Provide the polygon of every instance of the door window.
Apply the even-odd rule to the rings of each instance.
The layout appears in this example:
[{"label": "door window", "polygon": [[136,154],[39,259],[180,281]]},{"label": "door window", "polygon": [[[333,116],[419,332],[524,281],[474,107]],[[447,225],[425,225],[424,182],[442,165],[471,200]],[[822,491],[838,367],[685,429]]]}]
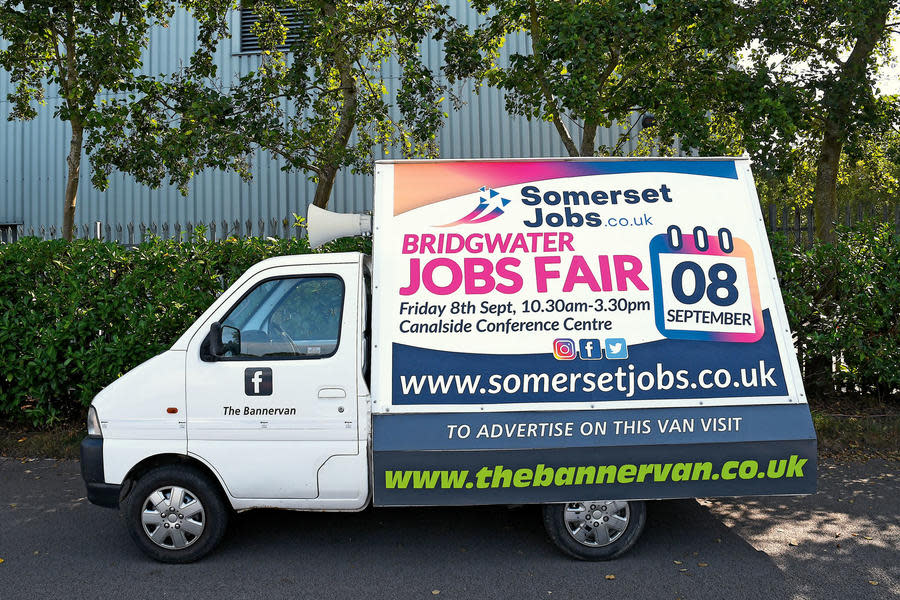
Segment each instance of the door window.
[{"label": "door window", "polygon": [[225,357],[234,359],[285,358],[323,358],[333,355],[338,347],[344,295],[343,281],[337,276],[309,276],[271,279],[259,284],[239,301],[222,322]]}]

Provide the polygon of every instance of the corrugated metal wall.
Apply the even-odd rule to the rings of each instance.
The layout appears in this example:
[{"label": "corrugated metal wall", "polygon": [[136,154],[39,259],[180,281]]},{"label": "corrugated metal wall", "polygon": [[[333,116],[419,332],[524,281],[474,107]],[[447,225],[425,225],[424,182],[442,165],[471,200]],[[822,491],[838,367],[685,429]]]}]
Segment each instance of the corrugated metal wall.
[{"label": "corrugated metal wall", "polygon": [[[315,190],[303,172],[283,172],[281,161],[263,153],[254,157],[254,181],[245,184],[235,175],[211,170],[200,174],[193,181],[186,197],[168,185],[156,190],[137,184],[130,176],[113,173],[108,190],[102,193],[91,185],[88,161],[84,160],[75,222],[80,225],[101,221],[108,223],[186,223],[283,219],[293,212],[304,215]],[[68,126],[52,117],[57,100],[54,90],[47,90],[47,103],[33,122],[7,122],[10,107],[5,95],[12,89],[7,72],[0,72],[0,222],[24,223],[25,227],[60,228],[69,136]],[[486,87],[476,96],[467,85],[460,90],[467,101],[460,111],[447,110],[449,117],[439,136],[442,158],[464,158],[562,156],[566,153],[552,125],[506,115],[502,94]],[[169,28],[153,30],[143,70],[146,74],[171,73],[190,57],[196,43],[196,22],[183,11],[176,14]],[[358,212],[372,208],[372,181],[369,175],[355,175],[344,169],[335,184],[329,209],[345,212]],[[226,83],[258,66],[258,55],[240,54],[237,33],[232,40],[223,40],[216,57],[220,77]],[[464,0],[454,0],[450,6],[459,21],[474,24],[479,18]],[[440,72],[441,48],[430,46],[424,49],[425,60],[434,72]],[[389,94],[396,91],[400,74],[395,64],[384,67]],[[510,39],[503,52],[524,51],[525,38]],[[232,14],[232,32],[239,32],[239,15]],[[604,131],[600,143],[610,143],[611,134]]]}]

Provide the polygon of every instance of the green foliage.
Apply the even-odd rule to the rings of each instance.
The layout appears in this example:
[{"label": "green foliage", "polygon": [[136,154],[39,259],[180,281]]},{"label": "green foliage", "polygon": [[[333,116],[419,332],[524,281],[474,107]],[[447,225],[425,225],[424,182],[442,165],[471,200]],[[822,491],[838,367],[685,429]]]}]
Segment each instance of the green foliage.
[{"label": "green foliage", "polygon": [[[740,122],[746,147],[761,167],[757,172],[777,184],[788,173],[814,174],[811,198],[814,210],[816,239],[834,242],[833,224],[838,210],[837,188],[843,153],[851,146],[861,147],[866,140],[900,126],[900,104],[897,97],[881,94],[877,84],[880,73],[891,57],[891,33],[896,30],[895,18],[900,8],[899,0],[761,0],[746,6],[741,19],[753,42],[746,50],[735,71],[735,92],[719,101],[734,104],[733,113]],[[788,184],[781,191],[791,192]]]},{"label": "green foliage", "polygon": [[165,24],[174,12],[174,6],[168,2],[158,1],[145,2],[130,0],[115,2],[88,2],[64,0],[4,4],[0,6],[0,37],[9,43],[0,53],[0,66],[9,72],[16,89],[7,96],[13,107],[11,119],[33,119],[36,115],[35,103],[43,104],[46,96],[45,87],[50,84],[57,88],[60,101],[55,113],[63,120],[85,119],[93,108],[96,96],[100,90],[120,91],[126,78],[140,63],[140,58],[150,27],[156,24]]},{"label": "green foliage", "polygon": [[889,23],[900,5],[896,0],[762,0],[749,5],[741,17],[753,40],[739,66],[746,78],[734,98],[741,104],[737,113],[743,121],[751,154],[766,158],[767,165],[776,168],[790,167],[793,142],[812,143],[817,149],[827,127],[838,130],[845,143],[867,138],[875,131],[882,131],[897,123],[896,99],[881,95],[877,84],[880,72],[891,57],[890,34],[893,24]]},{"label": "green foliage", "polygon": [[69,123],[71,133],[68,151],[68,176],[65,189],[60,189],[63,202],[63,236],[71,240],[74,220],[84,132],[103,125],[103,119],[98,111],[100,94],[122,92],[128,89],[134,73],[141,65],[142,54],[147,45],[150,29],[155,26],[166,26],[175,9],[175,3],[164,0],[120,0],[115,2],[84,0],[43,0],[20,2],[0,2],[0,38],[6,42],[0,51],[0,68],[9,72],[14,88],[7,98],[11,105],[10,119],[32,120],[37,114],[38,105],[44,105],[48,97],[55,101],[54,116]]},{"label": "green foliage", "polygon": [[[215,34],[202,39],[190,65],[169,77],[137,77],[131,99],[112,99],[101,111],[106,127],[93,132],[87,143],[95,163],[94,183],[103,189],[113,168],[133,174],[138,181],[156,188],[167,180],[185,192],[194,174],[209,168],[234,171],[247,180],[252,177],[252,156],[263,149],[282,161],[283,169],[303,171],[317,184],[316,205],[325,207],[338,169],[349,166],[354,172],[371,172],[373,155],[397,146],[405,156],[437,156],[436,134],[445,116],[442,106],[447,91],[422,61],[419,44],[440,36],[447,11],[443,5],[424,1],[390,0],[324,2],[308,0],[255,0],[242,2],[241,9],[254,11],[260,17],[253,29],[263,49],[257,67],[233,81],[222,81],[211,60],[220,38],[229,34],[227,16],[221,13]],[[397,61],[400,76],[396,96],[388,96],[384,70],[391,61]],[[296,9],[305,26],[289,31],[283,9]],[[288,32],[293,40],[287,49]]]},{"label": "green foliage", "polygon": [[[900,204],[900,133],[891,131],[880,134],[873,134],[866,139],[857,141],[842,154],[837,179],[836,195],[838,212],[849,207],[854,210],[863,209],[866,213],[883,214],[886,209],[890,212]],[[791,150],[792,155],[788,163],[790,170],[781,172],[763,168],[757,180],[757,186],[761,202],[764,206],[774,202],[778,207],[806,208],[812,205],[816,173],[815,150],[801,145]]]},{"label": "green foliage", "polygon": [[[562,2],[555,0],[472,0],[473,7],[484,15],[483,24],[474,28],[454,27],[445,44],[447,58],[444,69],[451,81],[473,78],[477,86],[486,83],[504,91],[508,113],[553,122],[570,155],[621,154],[626,141],[640,128],[640,115],[653,114],[657,134],[668,141],[678,135],[684,145],[712,153],[722,153],[733,134],[733,120],[729,114],[713,115],[713,98],[729,93],[724,86],[742,43],[738,6],[728,0],[713,0],[699,4],[691,0],[596,2]],[[511,38],[531,42],[527,51],[513,53],[506,64],[498,59],[501,47]],[[596,141],[597,128],[621,125],[623,132],[610,146]],[[582,128],[580,143],[569,130]]]},{"label": "green foliage", "polygon": [[[286,240],[252,238],[210,242],[196,236],[191,242],[152,240],[130,250],[113,243],[84,240],[75,241],[24,239],[14,244],[0,245],[0,385],[0,415],[18,422],[45,426],[78,415],[99,390],[130,369],[170,346],[216,297],[254,263],[273,256],[310,252],[305,238]],[[328,244],[323,251],[371,251],[371,240],[364,238],[345,238]]]},{"label": "green foliage", "polygon": [[834,244],[817,243],[808,249],[797,248],[781,235],[771,235],[772,247],[789,321],[797,337],[798,349],[803,357],[831,357],[838,367],[825,373],[805,373],[808,378],[830,378],[829,384],[835,392],[875,394],[886,397],[900,388],[900,324],[897,320],[897,308],[900,304],[900,240],[890,224],[871,224],[852,229],[839,228]]}]

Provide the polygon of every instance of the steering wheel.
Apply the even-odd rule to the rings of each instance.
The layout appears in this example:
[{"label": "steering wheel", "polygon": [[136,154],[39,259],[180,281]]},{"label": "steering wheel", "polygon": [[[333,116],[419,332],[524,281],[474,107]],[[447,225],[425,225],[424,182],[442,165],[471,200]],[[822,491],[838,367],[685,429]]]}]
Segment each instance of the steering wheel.
[{"label": "steering wheel", "polygon": [[292,352],[296,355],[302,354],[299,349],[294,343],[290,336],[281,326],[274,322],[270,320],[269,326],[270,330],[277,334],[290,345]]}]

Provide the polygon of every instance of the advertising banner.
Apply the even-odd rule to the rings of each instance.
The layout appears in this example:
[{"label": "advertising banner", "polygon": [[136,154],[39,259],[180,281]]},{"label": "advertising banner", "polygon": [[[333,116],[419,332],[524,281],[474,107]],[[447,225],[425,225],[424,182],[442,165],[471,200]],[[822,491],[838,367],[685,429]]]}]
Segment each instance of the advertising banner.
[{"label": "advertising banner", "polygon": [[[539,482],[562,469],[612,467],[617,474],[603,480],[601,497],[663,497],[720,494],[810,492],[815,486],[815,439],[747,159],[681,159],[401,161],[376,166],[374,330],[373,396],[376,503],[407,504],[503,502],[524,494],[513,482],[519,470]],[[619,474],[656,463],[664,456],[708,464],[682,482],[646,472],[640,486]],[[414,487],[415,478],[467,470],[469,477],[489,466],[500,482],[466,479],[457,487]],[[561,475],[562,484],[527,485],[529,501],[562,501],[574,492]],[[745,468],[732,478],[721,469],[735,461]]]}]

